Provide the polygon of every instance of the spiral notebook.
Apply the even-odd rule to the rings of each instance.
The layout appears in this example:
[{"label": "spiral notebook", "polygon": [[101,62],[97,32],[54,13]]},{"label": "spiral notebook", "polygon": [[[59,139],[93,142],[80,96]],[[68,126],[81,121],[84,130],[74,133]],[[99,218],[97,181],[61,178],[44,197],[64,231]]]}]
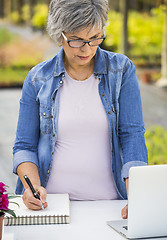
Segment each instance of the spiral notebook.
[{"label": "spiral notebook", "polygon": [[47,198],[48,207],[43,210],[34,211],[29,209],[25,206],[23,202],[22,197],[12,199],[12,202],[15,202],[19,204],[19,208],[16,204],[11,203],[9,204],[9,208],[15,211],[16,217],[16,218],[13,217],[9,215],[6,215],[4,219],[4,224],[5,226],[18,225],[36,225],[57,224],[66,224],[70,223],[70,204],[69,195],[67,194],[49,194],[48,193]]}]

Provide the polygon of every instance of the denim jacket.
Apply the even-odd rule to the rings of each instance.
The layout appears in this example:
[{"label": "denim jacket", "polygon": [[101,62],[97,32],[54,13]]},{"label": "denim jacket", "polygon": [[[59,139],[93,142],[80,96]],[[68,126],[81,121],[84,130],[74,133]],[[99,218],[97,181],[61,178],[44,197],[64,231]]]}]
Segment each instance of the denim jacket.
[{"label": "denim jacket", "polygon": [[[147,158],[147,151],[144,136],[145,131],[142,113],[142,109],[140,91],[134,65],[127,57],[121,54],[105,51],[98,47],[95,57],[94,75],[99,78],[99,92],[109,123],[109,131],[112,154],[112,164],[111,169],[118,194],[120,199],[127,199],[126,188],[124,179],[128,177],[130,167],[135,166],[146,165],[148,161]],[[13,150],[13,172],[16,173],[18,165],[24,162],[31,162],[37,165],[42,186],[46,187],[52,167],[53,154],[57,137],[58,129],[59,95],[61,86],[63,86],[65,72],[63,60],[64,51],[63,47],[56,56],[35,66],[29,73],[26,78],[23,85],[22,94],[20,101],[20,109],[17,129],[15,142]],[[24,189],[20,179],[18,179],[16,190],[16,194],[22,194]]]}]

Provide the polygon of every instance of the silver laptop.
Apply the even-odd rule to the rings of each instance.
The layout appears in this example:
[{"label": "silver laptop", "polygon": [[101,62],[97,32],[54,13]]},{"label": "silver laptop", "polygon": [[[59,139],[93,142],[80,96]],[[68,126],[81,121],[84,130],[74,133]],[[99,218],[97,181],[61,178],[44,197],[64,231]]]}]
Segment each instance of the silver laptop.
[{"label": "silver laptop", "polygon": [[121,234],[127,238],[131,239],[138,238],[163,237],[167,236],[167,165],[155,165],[151,166],[146,166],[134,167],[130,168],[129,175],[129,185],[128,208],[128,220],[112,221],[107,222],[108,225]]}]

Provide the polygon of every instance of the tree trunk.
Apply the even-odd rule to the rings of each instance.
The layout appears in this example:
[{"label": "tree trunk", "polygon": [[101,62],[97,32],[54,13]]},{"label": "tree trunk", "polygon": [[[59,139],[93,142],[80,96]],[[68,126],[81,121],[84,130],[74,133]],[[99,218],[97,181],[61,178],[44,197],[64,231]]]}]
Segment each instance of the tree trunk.
[{"label": "tree trunk", "polygon": [[24,2],[24,0],[17,0],[17,8],[19,15],[19,19],[21,23],[23,21],[22,16],[22,9]]},{"label": "tree trunk", "polygon": [[22,12],[22,8],[24,3],[24,0],[17,0],[17,7],[19,15],[21,16]]},{"label": "tree trunk", "polygon": [[33,9],[37,2],[37,0],[29,0],[30,12],[30,16],[31,20],[33,16]]},{"label": "tree trunk", "polygon": [[122,50],[123,54],[127,55],[128,53],[128,25],[127,27],[128,21],[128,0],[120,0],[120,8],[123,15],[123,20],[122,35]]},{"label": "tree trunk", "polygon": [[4,0],[0,0],[0,18],[3,18],[4,16]]},{"label": "tree trunk", "polygon": [[11,0],[4,0],[4,8],[5,18],[10,19],[11,11]]},{"label": "tree trunk", "polygon": [[162,49],[161,62],[161,78],[158,82],[157,85],[163,87],[167,87],[167,0],[164,0],[165,8],[165,15],[164,24],[163,41]]}]

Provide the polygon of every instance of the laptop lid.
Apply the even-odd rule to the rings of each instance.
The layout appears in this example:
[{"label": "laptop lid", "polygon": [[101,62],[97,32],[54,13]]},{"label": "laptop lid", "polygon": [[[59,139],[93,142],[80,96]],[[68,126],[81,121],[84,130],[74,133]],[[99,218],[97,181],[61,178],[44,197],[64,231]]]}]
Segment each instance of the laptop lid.
[{"label": "laptop lid", "polygon": [[[167,236],[167,165],[154,165],[152,166],[148,166],[132,167],[129,172],[129,185],[128,208],[128,228],[126,236],[128,238],[143,238],[152,237]],[[125,225],[122,221],[124,227],[123,231],[125,235]]]}]

